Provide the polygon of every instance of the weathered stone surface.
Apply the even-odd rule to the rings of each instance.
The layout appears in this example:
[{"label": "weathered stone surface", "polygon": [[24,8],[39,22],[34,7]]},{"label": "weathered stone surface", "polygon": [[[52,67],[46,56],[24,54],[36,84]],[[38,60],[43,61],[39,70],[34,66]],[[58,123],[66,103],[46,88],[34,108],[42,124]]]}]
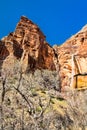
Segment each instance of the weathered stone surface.
[{"label": "weathered stone surface", "polygon": [[[58,73],[58,77],[60,76],[61,83],[61,87],[64,88],[66,88],[71,87],[72,73],[72,69],[74,72],[73,71],[74,74],[81,73],[86,73],[87,71],[87,29],[87,25],[80,31],[69,39],[63,44],[60,46],[54,46],[53,48],[46,42],[45,37],[44,35],[36,24],[35,24],[30,20],[24,16],[22,16],[14,32],[5,37],[1,40],[0,47],[0,68],[4,68],[4,69],[8,68],[8,66],[15,68],[14,67],[17,59],[20,63],[20,67],[21,65],[22,72],[39,69],[43,69],[56,70]],[[79,69],[80,72],[77,72],[76,65],[73,69],[72,60],[72,55],[74,55],[77,61]]]},{"label": "weathered stone surface", "polygon": [[4,43],[0,41],[0,60],[4,60],[9,54],[9,52],[6,47]]},{"label": "weathered stone surface", "polygon": [[[76,90],[70,92],[68,88],[71,84],[72,72],[72,55],[75,56],[77,62],[79,66],[76,69],[76,66],[73,66],[74,74],[83,73],[87,72],[87,50],[86,52],[87,46],[87,26],[84,27],[80,32],[73,36],[62,45],[60,47],[56,45],[52,49],[49,45],[45,40],[45,37],[38,27],[34,23],[23,16],[17,26],[15,31],[2,39],[0,42],[0,129],[9,130],[13,129],[18,130],[22,129],[23,130],[50,130],[79,129],[79,125],[83,130],[87,123],[87,90],[81,91],[80,92]],[[60,79],[61,81],[61,86],[63,91],[66,87],[68,90],[65,94],[60,92]],[[86,79],[87,77],[83,78],[79,76],[78,81],[80,78],[80,86],[83,81],[85,81],[87,85]],[[26,71],[28,73],[22,73]]]},{"label": "weathered stone surface", "polygon": [[[74,35],[63,44],[59,47],[57,47],[53,48],[59,50],[57,51],[58,55],[58,59],[60,68],[59,75],[60,73],[61,85],[61,86],[64,90],[65,86],[66,88],[71,87],[72,74],[72,70],[74,74],[83,73],[81,74],[87,73],[87,25],[83,27],[81,31],[80,31],[76,34]],[[76,60],[77,64],[77,66],[76,64],[73,69],[73,65],[72,56],[74,56]],[[80,72],[76,72],[76,69],[78,65],[79,71]]]},{"label": "weathered stone surface", "polygon": [[[1,66],[4,70],[8,69],[8,65],[9,66],[12,68],[14,68],[16,60],[17,58],[20,62],[20,66],[21,64],[22,70],[23,72],[31,70],[40,69],[46,69],[53,70],[57,70],[58,73],[60,73],[60,77],[62,82],[61,81],[62,86],[65,86],[66,78],[63,78],[66,76],[68,81],[68,75],[70,75],[70,76],[72,75],[68,73],[68,68],[66,71],[62,68],[65,66],[69,68],[71,72],[71,67],[68,62],[67,64],[64,63],[69,61],[67,61],[67,57],[69,60],[70,56],[69,53],[71,53],[71,47],[70,42],[68,45],[69,46],[67,49],[67,44],[66,43],[63,45],[59,47],[57,47],[57,46],[53,48],[49,46],[49,44],[45,41],[45,37],[43,33],[41,31],[38,26],[33,23],[32,21],[27,19],[26,17],[22,16],[14,32],[9,34],[9,35],[3,38],[1,42],[3,43],[1,44],[0,45],[2,50],[0,54],[3,62],[1,62]],[[60,64],[60,69],[59,67]],[[3,46],[3,50],[2,48]],[[68,85],[69,87],[69,84]]]},{"label": "weathered stone surface", "polygon": [[[3,48],[5,45],[7,49],[9,54],[8,54],[10,58],[10,61],[12,57],[15,57],[21,61],[22,69],[23,71],[35,69],[44,69],[55,70],[55,66],[53,60],[53,58],[54,52],[51,46],[45,41],[45,37],[44,35],[41,31],[38,26],[33,23],[32,21],[27,19],[26,17],[22,16],[19,23],[18,24],[15,31],[2,39],[3,45],[4,43]],[[5,49],[3,49],[3,58],[5,54],[7,57],[7,52],[6,54]]]}]

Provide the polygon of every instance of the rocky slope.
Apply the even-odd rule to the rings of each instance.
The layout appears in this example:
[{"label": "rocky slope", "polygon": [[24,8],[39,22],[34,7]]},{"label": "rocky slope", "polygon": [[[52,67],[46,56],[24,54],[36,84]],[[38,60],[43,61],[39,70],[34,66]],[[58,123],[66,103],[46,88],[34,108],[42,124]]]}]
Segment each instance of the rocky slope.
[{"label": "rocky slope", "polygon": [[[61,46],[57,46],[52,47],[46,42],[46,38],[37,25],[30,20],[24,16],[22,16],[19,22],[16,27],[15,31],[11,33],[7,36],[0,40],[0,130],[40,130],[63,130],[67,128],[69,130],[73,130],[83,128],[87,125],[87,90],[79,92],[76,90],[69,90],[71,84],[72,70],[72,55],[75,55],[77,58],[81,73],[87,72],[87,66],[86,68],[87,60],[86,56],[87,54],[86,48],[87,36],[87,25],[79,32],[68,40]],[[63,90],[65,90],[68,89],[68,92],[64,93]],[[62,90],[62,92],[59,91]]]}]

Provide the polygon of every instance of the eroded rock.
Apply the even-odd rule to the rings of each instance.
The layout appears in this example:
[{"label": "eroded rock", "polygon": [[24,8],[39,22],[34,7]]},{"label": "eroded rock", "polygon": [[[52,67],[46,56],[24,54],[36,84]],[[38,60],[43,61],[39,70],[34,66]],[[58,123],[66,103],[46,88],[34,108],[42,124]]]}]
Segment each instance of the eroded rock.
[{"label": "eroded rock", "polygon": [[[14,32],[9,34],[8,36],[2,39],[2,40],[5,44],[5,47],[6,45],[8,52],[9,50],[9,55],[13,56],[14,57],[15,57],[21,61],[21,63],[23,71],[35,69],[44,69],[55,70],[55,65],[53,61],[53,57],[54,53],[53,48],[46,42],[44,34],[43,34],[37,25],[32,22],[32,21],[27,18],[23,16],[22,16]],[[4,49],[3,50],[4,52]],[[11,61],[11,58],[10,59]]]}]

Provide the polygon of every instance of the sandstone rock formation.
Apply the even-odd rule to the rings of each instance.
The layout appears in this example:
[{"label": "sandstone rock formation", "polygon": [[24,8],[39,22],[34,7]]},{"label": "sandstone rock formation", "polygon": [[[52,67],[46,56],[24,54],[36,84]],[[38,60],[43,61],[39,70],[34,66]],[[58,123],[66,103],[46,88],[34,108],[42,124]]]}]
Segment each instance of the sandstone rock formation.
[{"label": "sandstone rock formation", "polygon": [[[24,16],[22,16],[14,32],[3,38],[0,42],[0,68],[7,69],[8,69],[8,66],[11,66],[12,69],[13,65],[14,67],[17,60],[20,62],[20,65],[22,72],[27,72],[31,70],[40,69],[56,70],[57,71],[59,76],[60,76],[61,86],[62,89],[71,87],[72,73],[73,68],[72,61],[72,56],[74,55],[77,60],[79,68],[80,73],[86,73],[87,71],[87,60],[86,55],[87,57],[87,50],[86,52],[87,46],[87,25],[83,27],[81,31],[74,35],[63,44],[61,46],[57,46],[57,45],[52,48],[46,41],[46,39],[44,35],[36,24],[35,24],[30,20]],[[76,68],[74,68],[74,71],[76,71]],[[83,66],[84,63],[84,68]],[[73,72],[76,73],[78,72]]]},{"label": "sandstone rock formation", "polygon": [[[52,47],[47,43],[44,35],[41,31],[37,25],[36,25],[30,20],[24,16],[22,16],[14,32],[11,33],[7,36],[0,40],[0,130],[21,130],[19,129],[26,130],[61,130],[68,129],[66,130],[75,129],[80,129],[81,126],[84,130],[84,125],[87,125],[87,89],[83,92],[69,91],[72,81],[72,69],[74,74],[82,73],[83,74],[87,72],[87,50],[86,52],[87,46],[87,25],[79,32],[66,41],[63,45],[59,46],[55,45],[56,46]],[[78,65],[78,67],[72,65],[72,60],[73,56],[75,58]],[[64,96],[60,91],[60,87],[63,92],[67,87],[68,91]],[[63,98],[67,95],[67,100]]]},{"label": "sandstone rock formation", "polygon": [[[4,43],[2,52],[0,52],[2,57],[6,60],[5,58],[8,56],[10,61],[13,57],[14,60],[15,58],[20,60],[23,71],[30,70],[31,68],[31,70],[39,68],[39,69],[43,68],[44,69],[55,70],[55,66],[53,61],[53,57],[54,53],[52,47],[45,41],[45,37],[43,33],[41,31],[38,26],[33,23],[32,21],[27,19],[26,17],[22,16],[19,23],[18,24],[15,31],[2,39],[2,43],[1,45],[0,43],[0,47],[2,50],[2,45]],[[7,51],[5,50],[7,49]],[[6,46],[6,49],[5,48]],[[8,63],[9,65],[9,62]]]},{"label": "sandstone rock formation", "polygon": [[[57,48],[58,58],[60,69],[59,73],[60,73],[61,84],[62,88],[72,87],[71,86],[72,71],[74,71],[73,73],[76,74],[80,73],[84,74],[87,73],[87,25],[83,27],[81,31],[80,31],[76,34],[74,35],[59,47],[55,47],[56,50]],[[80,72],[76,72],[75,73],[76,65],[73,69],[72,56],[76,56],[75,57],[78,63],[79,71]]]}]

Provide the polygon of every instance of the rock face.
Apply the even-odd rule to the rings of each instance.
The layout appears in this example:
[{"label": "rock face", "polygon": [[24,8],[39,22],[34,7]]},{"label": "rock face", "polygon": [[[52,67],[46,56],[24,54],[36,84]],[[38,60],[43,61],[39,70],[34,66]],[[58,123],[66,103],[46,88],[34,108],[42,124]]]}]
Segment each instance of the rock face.
[{"label": "rock face", "polygon": [[[82,30],[78,32],[78,33],[74,35],[63,44],[59,47],[55,47],[55,50],[56,48],[58,54],[58,58],[60,69],[59,74],[60,72],[61,86],[64,90],[65,86],[67,89],[67,87],[71,87],[72,83],[72,75],[79,74],[83,74],[87,73],[87,25],[83,27]],[[74,62],[73,58],[74,56],[75,60]],[[76,60],[77,64],[74,63]],[[77,71],[76,69],[78,69],[78,73]]]},{"label": "rock face", "polygon": [[[82,30],[77,33],[77,34],[73,36],[60,46],[54,46],[53,48],[46,42],[44,34],[41,31],[37,25],[36,25],[30,20],[24,16],[22,16],[14,32],[3,38],[0,42],[0,68],[7,69],[9,65],[12,68],[14,68],[16,62],[19,61],[22,72],[27,72],[31,70],[41,69],[56,70],[58,73],[58,78],[60,75],[61,87],[62,88],[68,88],[72,86],[72,75],[79,74],[77,73],[83,74],[87,72],[87,28],[87,24],[86,26],[82,28]],[[72,62],[73,57],[74,57],[77,63],[73,66],[73,60]],[[79,68],[79,72],[77,72],[77,68]]]},{"label": "rock face", "polygon": [[[87,72],[87,48],[87,25],[83,27],[81,31],[80,31],[69,39],[63,44],[60,46],[54,46],[53,48],[46,42],[44,34],[41,31],[37,25],[36,25],[30,20],[24,16],[22,16],[14,32],[3,38],[0,42],[0,68],[7,69],[10,67],[8,66],[14,67],[16,62],[16,60],[20,61],[20,65],[23,73],[24,72],[28,71],[27,72],[31,70],[41,69],[56,70],[59,76],[58,77],[60,76],[61,86],[62,89],[67,88],[72,86],[72,75],[78,74],[78,73],[82,74]],[[76,60],[78,65],[79,71],[79,72],[76,71],[77,67],[76,65],[73,69],[72,57],[75,57]]]},{"label": "rock face", "polygon": [[[8,61],[15,58],[20,60],[22,66],[22,70],[25,71],[36,69],[44,69],[55,70],[55,65],[53,61],[53,58],[54,52],[52,48],[50,46],[45,40],[45,36],[44,35],[41,31],[37,25],[36,25],[31,21],[26,18],[27,17],[22,16],[19,23],[18,24],[15,31],[14,32],[9,34],[9,35],[2,39],[2,44],[0,44],[0,49],[3,51],[0,51],[0,57],[4,58],[6,61],[6,57],[10,59]],[[1,48],[3,47],[3,49]],[[2,45],[3,43],[3,46]],[[8,63],[9,65],[9,62]]]},{"label": "rock face", "polygon": [[[45,37],[37,25],[36,25],[31,21],[26,18],[27,17],[22,16],[14,32],[3,38],[0,42],[0,130],[13,130],[11,129],[18,130],[62,130],[67,129],[72,130],[81,129],[80,126],[81,126],[83,130],[87,123],[87,90],[80,92],[75,91],[73,92],[68,90],[65,95],[60,92],[60,87],[63,90],[72,86],[72,75],[83,74],[87,72],[87,26],[84,27],[80,32],[73,36],[62,45],[60,46],[54,46],[53,48],[46,42]],[[79,78],[87,83],[86,77],[82,79],[80,75],[78,79],[79,81]],[[67,95],[67,99],[63,98]]]}]

